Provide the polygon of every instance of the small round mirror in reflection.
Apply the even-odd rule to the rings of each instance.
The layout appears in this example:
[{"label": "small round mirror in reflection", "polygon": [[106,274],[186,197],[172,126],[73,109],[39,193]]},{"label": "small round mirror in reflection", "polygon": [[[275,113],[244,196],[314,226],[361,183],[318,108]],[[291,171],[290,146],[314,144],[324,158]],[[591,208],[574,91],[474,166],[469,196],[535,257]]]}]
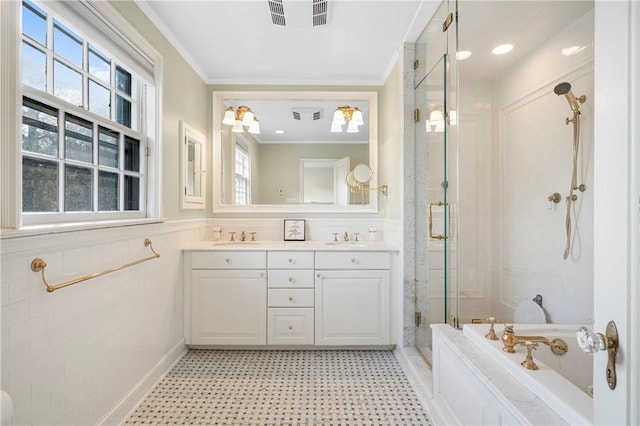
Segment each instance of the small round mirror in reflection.
[{"label": "small round mirror in reflection", "polygon": [[353,188],[357,187],[358,183],[356,180],[355,180],[353,171],[350,171],[345,178],[345,182],[348,186]]},{"label": "small round mirror in reflection", "polygon": [[372,170],[368,165],[364,164],[359,164],[354,167],[353,172],[353,177],[356,181],[356,182],[361,184],[365,184],[369,182],[372,176]]}]

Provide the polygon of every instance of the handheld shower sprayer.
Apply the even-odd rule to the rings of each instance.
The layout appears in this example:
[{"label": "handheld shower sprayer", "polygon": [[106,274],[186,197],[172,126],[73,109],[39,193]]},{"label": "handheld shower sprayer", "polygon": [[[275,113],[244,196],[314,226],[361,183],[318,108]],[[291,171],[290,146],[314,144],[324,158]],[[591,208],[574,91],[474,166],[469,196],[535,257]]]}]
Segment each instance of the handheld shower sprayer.
[{"label": "handheld shower sprayer", "polygon": [[572,231],[572,224],[571,211],[573,204],[578,198],[574,191],[577,190],[584,192],[586,188],[585,184],[577,185],[577,175],[580,135],[580,103],[586,102],[586,96],[583,95],[577,98],[575,96],[571,90],[571,84],[567,82],[562,82],[554,87],[554,93],[559,96],[563,94],[566,98],[573,113],[573,119],[566,118],[566,124],[573,123],[573,150],[571,182],[570,187],[569,194],[566,198],[567,207],[565,224],[566,226],[566,234],[567,238],[563,258],[567,259],[571,251]]},{"label": "handheld shower sprayer", "polygon": [[579,103],[584,103],[586,100],[586,96],[583,95],[577,98],[575,96],[571,90],[571,84],[567,82],[562,82],[555,86],[554,93],[558,95],[563,95],[566,97],[572,111],[577,113],[579,110]]}]

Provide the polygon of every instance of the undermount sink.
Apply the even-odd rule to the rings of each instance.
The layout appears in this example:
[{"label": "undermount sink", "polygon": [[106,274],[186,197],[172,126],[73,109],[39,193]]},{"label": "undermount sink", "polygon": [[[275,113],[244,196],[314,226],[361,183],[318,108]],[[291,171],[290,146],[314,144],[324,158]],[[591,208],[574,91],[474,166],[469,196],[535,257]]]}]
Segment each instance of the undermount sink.
[{"label": "undermount sink", "polygon": [[326,245],[334,246],[355,247],[365,248],[370,246],[370,244],[365,242],[347,241],[331,241],[326,243]]}]

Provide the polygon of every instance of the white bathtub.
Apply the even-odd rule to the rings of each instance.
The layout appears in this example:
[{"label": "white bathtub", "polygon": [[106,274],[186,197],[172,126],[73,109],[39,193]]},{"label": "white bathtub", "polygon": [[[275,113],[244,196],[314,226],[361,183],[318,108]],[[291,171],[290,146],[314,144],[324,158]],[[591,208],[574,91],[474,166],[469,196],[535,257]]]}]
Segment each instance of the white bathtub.
[{"label": "white bathtub", "polygon": [[[541,344],[533,353],[533,357],[540,370],[528,370],[520,365],[527,353],[523,345],[515,346],[515,353],[507,353],[502,350],[503,346],[501,341],[493,341],[483,337],[489,330],[488,324],[463,325],[463,334],[548,405],[557,414],[571,424],[593,424],[593,400],[589,394],[592,388],[593,376],[593,357],[582,352],[577,346],[575,335],[578,325],[540,324],[532,325],[514,324],[515,335],[543,336],[549,339],[562,338],[568,345],[569,349],[567,353],[561,356],[554,355],[548,346]],[[503,325],[496,323],[495,330],[499,338],[502,333]]]}]

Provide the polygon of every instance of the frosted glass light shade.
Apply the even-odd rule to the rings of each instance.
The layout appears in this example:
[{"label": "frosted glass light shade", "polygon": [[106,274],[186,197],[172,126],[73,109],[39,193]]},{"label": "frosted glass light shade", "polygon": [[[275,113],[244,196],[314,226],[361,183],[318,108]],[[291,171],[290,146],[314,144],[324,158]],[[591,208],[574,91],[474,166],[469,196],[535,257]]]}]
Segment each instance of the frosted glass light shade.
[{"label": "frosted glass light shade", "polygon": [[438,110],[434,110],[430,113],[429,120],[432,125],[437,125],[441,122],[444,122],[444,117],[442,111]]},{"label": "frosted glass light shade", "polygon": [[363,125],[364,124],[362,112],[357,108],[355,108],[353,112],[352,117],[351,123],[353,123],[357,126]]},{"label": "frosted glass light shade", "polygon": [[351,120],[348,125],[347,128],[347,133],[355,133],[359,132],[358,125],[352,120]]},{"label": "frosted glass light shade", "polygon": [[260,130],[259,121],[254,116],[254,119],[248,129],[248,132],[252,134],[260,134]]},{"label": "frosted glass light shade", "polygon": [[226,125],[233,125],[235,122],[235,115],[232,107],[228,107],[225,111],[224,116],[222,123]]},{"label": "frosted glass light shade", "polygon": [[333,121],[331,125],[330,133],[331,132],[333,133],[338,132],[342,132],[342,126],[341,124],[334,121]]},{"label": "frosted glass light shade", "polygon": [[233,127],[231,131],[237,133],[242,133],[244,130],[242,125],[242,121],[238,120],[235,120]]},{"label": "frosted glass light shade", "polygon": [[346,122],[345,118],[344,117],[344,113],[340,110],[338,109],[334,111],[333,120],[332,126],[334,122],[340,125],[344,125]]},{"label": "frosted glass light shade", "polygon": [[451,126],[455,126],[457,123],[457,113],[455,110],[451,110],[449,113],[449,125]]},{"label": "frosted glass light shade", "polygon": [[247,110],[246,112],[245,110],[242,120],[242,125],[247,126],[251,126],[254,120],[254,114],[251,110]]}]

